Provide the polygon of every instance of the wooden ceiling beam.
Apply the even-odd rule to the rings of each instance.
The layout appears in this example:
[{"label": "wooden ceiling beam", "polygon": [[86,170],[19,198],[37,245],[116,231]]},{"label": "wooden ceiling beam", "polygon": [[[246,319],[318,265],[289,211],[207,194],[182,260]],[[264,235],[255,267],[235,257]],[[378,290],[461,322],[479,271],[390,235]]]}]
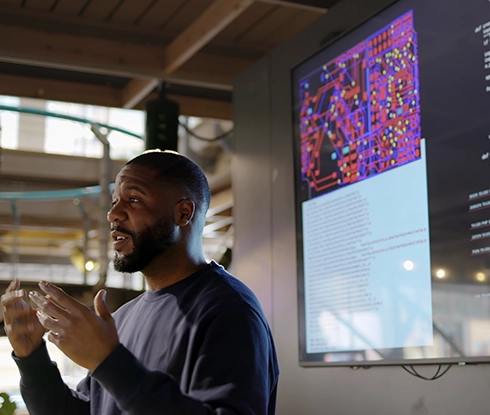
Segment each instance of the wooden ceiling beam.
[{"label": "wooden ceiling beam", "polygon": [[[158,47],[118,41],[53,33],[12,26],[0,26],[0,61],[104,74],[127,77],[144,77],[166,79],[167,75],[162,69],[165,64],[164,49]],[[253,60],[229,57],[226,65],[221,66],[220,71],[205,79],[189,76],[189,68],[181,75],[180,71],[174,71],[171,75],[173,82],[178,83],[181,78],[183,82],[197,80],[203,87],[206,83],[222,85],[224,89],[229,88],[236,73],[232,70],[238,67],[245,67],[253,63]],[[218,56],[205,53],[199,53],[199,61],[201,65],[212,65]]]},{"label": "wooden ceiling beam", "polygon": [[155,78],[151,79],[132,79],[124,89],[122,92],[122,104],[123,108],[133,108],[153,91],[158,85],[160,81]]},{"label": "wooden ceiling beam", "polygon": [[[144,27],[96,20],[73,16],[64,15],[54,12],[47,12],[40,10],[35,11],[27,7],[21,8],[7,5],[0,0],[0,26],[6,26],[24,28],[42,32],[46,32],[54,34],[62,34],[86,38],[104,39],[146,46],[154,46],[163,49],[179,36],[174,33],[170,34],[164,31],[156,29],[148,29]],[[266,45],[241,41],[239,55],[245,54],[253,59],[258,59],[268,52],[270,48]],[[221,41],[213,43],[214,53],[230,55],[237,54],[236,45]]]},{"label": "wooden ceiling beam", "polygon": [[[42,78],[35,78],[0,74],[0,95],[6,95],[60,101],[121,108],[126,100],[123,95],[124,91],[118,88],[84,83],[51,80]],[[232,119],[232,105],[231,101],[201,98],[170,94],[169,98],[179,103],[182,115],[230,120]],[[156,99],[156,93],[142,98]],[[136,109],[143,109],[142,103]]]},{"label": "wooden ceiling beam", "polygon": [[[164,64],[162,70],[164,74],[169,74],[175,71],[185,63],[207,44],[255,1],[253,0],[217,0],[206,10],[164,50]],[[131,108],[139,102],[146,95],[151,92],[158,83],[158,79],[143,80],[139,79],[135,79],[129,83],[124,92],[125,99],[124,108]]]},{"label": "wooden ceiling beam", "polygon": [[170,73],[174,71],[193,56],[254,2],[254,0],[217,0],[203,13],[165,49],[164,56],[164,64],[163,69],[164,73]]},{"label": "wooden ceiling beam", "polygon": [[[52,216],[47,217],[36,215],[21,215],[22,222],[22,226],[35,226],[47,228],[52,227],[58,228],[62,227],[64,228],[81,229],[81,221],[79,218],[75,218],[59,216],[56,217]],[[0,216],[0,224],[12,224],[14,221],[12,215],[1,213]],[[91,228],[95,228],[98,226],[98,222],[95,219],[91,224]]]},{"label": "wooden ceiling beam", "polygon": [[72,16],[55,12],[37,10],[27,7],[20,8],[17,6],[6,4],[0,1],[0,25],[22,27],[43,32],[59,33],[77,36],[89,36],[96,38],[121,41],[163,47],[167,45],[172,41],[173,37],[159,30],[153,29],[149,29],[132,25],[114,23],[105,21],[76,16]]},{"label": "wooden ceiling beam", "polygon": [[[65,255],[46,255],[46,249],[42,250],[37,249],[36,254],[25,254],[19,255],[18,263],[37,264],[46,264],[53,265],[51,264],[62,265],[72,265],[69,257]],[[7,251],[3,255],[3,262],[9,262],[10,259]],[[26,283],[27,282],[23,281],[23,288],[26,288]]]},{"label": "wooden ceiling beam", "polygon": [[328,9],[327,8],[308,5],[309,4],[298,3],[294,1],[280,0],[257,0],[258,2],[270,4],[280,6],[298,9],[299,10],[303,10],[315,12],[322,14],[326,13]]},{"label": "wooden ceiling beam", "polygon": [[[12,150],[3,148],[2,152],[1,175],[3,183],[7,180],[30,181],[42,183],[48,183],[63,184],[63,186],[57,186],[58,189],[76,188],[80,187],[91,186],[99,182],[100,174],[99,176],[100,163],[100,159],[78,156],[68,156],[59,154],[41,153],[32,151]],[[120,160],[113,160],[111,172],[113,178],[124,165],[124,161]],[[57,187],[49,187],[48,190],[53,190]],[[32,189],[26,188],[26,192]],[[6,201],[0,200],[1,203]],[[38,188],[34,190],[42,190]]]},{"label": "wooden ceiling beam", "polygon": [[6,95],[22,97],[35,98],[57,101],[61,101],[111,107],[119,107],[121,103],[121,93],[120,89],[113,87],[76,82],[61,81],[42,78],[38,78],[0,74],[0,95]]},{"label": "wooden ceiling beam", "polygon": [[[123,107],[132,108],[154,89],[160,79],[173,83],[192,85],[214,89],[231,90],[231,81],[237,73],[252,63],[254,59],[234,58],[225,58],[228,62],[204,77],[199,74],[199,69],[187,64],[183,72],[178,69],[183,65],[250,5],[255,0],[216,0],[196,21],[171,43],[168,34],[164,34],[160,31],[143,29],[110,23],[59,15],[41,10],[20,9],[7,4],[0,4],[0,61],[98,73],[135,78],[122,92]],[[199,65],[210,66],[217,59],[222,61],[224,58],[213,53],[199,53]],[[31,93],[25,95],[36,96]]]},{"label": "wooden ceiling beam", "polygon": [[161,67],[164,58],[161,48],[111,40],[53,33],[25,28],[9,26],[0,26],[0,60],[7,61],[76,70],[83,70],[98,73],[104,73],[121,76],[144,75],[152,76],[161,75]]}]

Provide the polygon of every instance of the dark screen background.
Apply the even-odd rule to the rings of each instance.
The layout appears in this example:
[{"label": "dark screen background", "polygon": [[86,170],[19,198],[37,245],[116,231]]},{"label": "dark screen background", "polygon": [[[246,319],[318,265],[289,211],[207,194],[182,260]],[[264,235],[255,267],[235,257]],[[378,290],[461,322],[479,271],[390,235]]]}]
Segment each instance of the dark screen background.
[{"label": "dark screen background", "polygon": [[[302,272],[301,201],[309,198],[300,171],[299,125],[299,85],[304,76],[345,52],[403,14],[412,9],[418,48],[422,137],[426,139],[431,253],[433,303],[434,337],[438,337],[437,347],[425,347],[424,356],[437,361],[486,360],[490,354],[490,335],[485,328],[485,322],[490,320],[489,288],[490,270],[490,255],[485,249],[490,246],[490,221],[490,194],[486,195],[484,191],[490,189],[490,159],[485,159],[485,154],[490,151],[490,93],[486,91],[490,83],[486,78],[490,70],[485,68],[484,54],[490,47],[484,44],[489,37],[484,36],[484,24],[490,20],[490,3],[486,0],[475,0],[470,3],[459,0],[401,0],[292,70],[293,85],[296,204],[298,243],[298,259],[300,298],[300,319],[304,319],[304,303],[301,298]],[[385,360],[379,363],[395,363],[410,359],[411,353],[407,349],[384,350]],[[343,353],[334,359],[341,363],[367,359],[365,351]],[[306,362],[323,361],[325,356],[305,354],[304,329],[300,334],[301,361]],[[446,277],[440,280],[435,274],[438,269],[446,270]],[[479,208],[469,209],[479,203],[483,205]],[[470,201],[470,195],[480,195]]]}]

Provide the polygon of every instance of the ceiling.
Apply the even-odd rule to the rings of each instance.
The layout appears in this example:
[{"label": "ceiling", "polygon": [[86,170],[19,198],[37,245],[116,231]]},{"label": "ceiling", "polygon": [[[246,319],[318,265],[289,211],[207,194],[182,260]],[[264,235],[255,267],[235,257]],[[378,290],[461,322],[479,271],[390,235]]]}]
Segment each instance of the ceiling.
[{"label": "ceiling", "polygon": [[[232,101],[232,81],[239,73],[323,15],[337,0],[32,0],[0,0],[0,95],[5,95],[124,108],[144,108],[145,102],[155,97],[158,83],[165,82],[168,97],[178,102],[183,115],[229,120],[233,120]],[[19,202],[14,208],[11,201],[3,200],[0,204],[0,262],[7,263],[13,259],[22,263],[68,263],[74,247],[80,247],[84,236],[81,212],[70,200],[50,202]],[[98,184],[97,165],[89,172],[88,166],[98,161],[77,160],[67,165],[64,157],[4,150],[0,172],[0,191],[34,191],[68,189]],[[232,198],[229,159],[214,157],[214,165],[208,171],[214,200],[206,228],[205,249],[209,256],[228,245],[232,236]],[[90,224],[89,252],[93,258],[98,248],[99,207],[96,199],[84,201]],[[194,147],[194,157],[205,159],[212,152],[207,144]],[[13,213],[16,207],[20,222],[16,227]]]},{"label": "ceiling", "polygon": [[167,83],[171,97],[180,103],[182,114],[232,120],[231,98],[233,77],[320,17],[338,0],[76,0],[0,0],[0,94],[31,97],[125,108],[141,107],[161,79]]}]

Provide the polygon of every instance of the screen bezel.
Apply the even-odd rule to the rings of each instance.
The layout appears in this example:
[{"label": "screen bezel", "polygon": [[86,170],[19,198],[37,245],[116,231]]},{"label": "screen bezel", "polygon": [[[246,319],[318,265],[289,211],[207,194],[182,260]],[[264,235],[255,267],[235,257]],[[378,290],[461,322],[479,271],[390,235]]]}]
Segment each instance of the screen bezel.
[{"label": "screen bezel", "polygon": [[476,356],[421,358],[393,358],[395,359],[385,358],[378,360],[350,360],[334,362],[322,360],[324,356],[339,352],[333,352],[313,354],[306,353],[306,320],[305,305],[303,247],[301,204],[298,194],[301,183],[298,173],[300,159],[299,155],[300,145],[297,132],[299,128],[298,121],[298,104],[295,100],[297,85],[295,81],[301,76],[295,76],[295,72],[301,67],[311,61],[338,42],[399,2],[401,0],[394,0],[367,16],[359,22],[333,36],[315,52],[302,60],[291,68],[290,75],[290,84],[292,89],[291,100],[293,148],[294,184],[295,227],[296,241],[297,275],[299,349],[299,365],[306,367],[329,366],[347,366],[351,367],[366,366],[377,366],[420,365],[478,363],[490,363],[490,356]]}]

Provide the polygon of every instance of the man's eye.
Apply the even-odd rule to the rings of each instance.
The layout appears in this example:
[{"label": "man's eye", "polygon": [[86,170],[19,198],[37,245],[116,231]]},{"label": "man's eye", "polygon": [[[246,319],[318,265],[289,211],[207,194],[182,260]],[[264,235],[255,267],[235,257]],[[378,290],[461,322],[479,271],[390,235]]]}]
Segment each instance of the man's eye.
[{"label": "man's eye", "polygon": [[135,203],[139,202],[139,199],[134,197],[130,197],[129,200],[131,203]]},{"label": "man's eye", "polygon": [[117,202],[117,200],[113,200],[111,203],[111,206],[115,206],[115,205]]}]

